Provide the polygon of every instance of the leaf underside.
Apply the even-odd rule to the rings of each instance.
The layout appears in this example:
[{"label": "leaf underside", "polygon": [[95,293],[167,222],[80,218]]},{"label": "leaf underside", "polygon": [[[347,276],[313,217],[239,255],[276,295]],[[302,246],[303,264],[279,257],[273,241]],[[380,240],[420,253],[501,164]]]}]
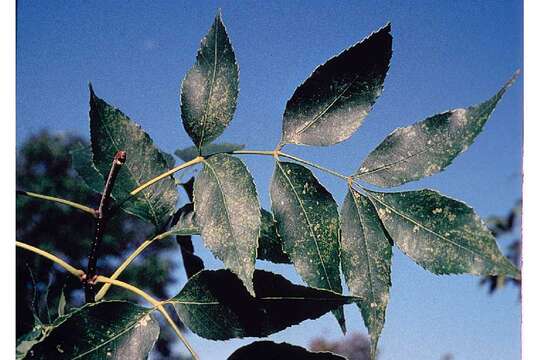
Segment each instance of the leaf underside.
[{"label": "leaf underside", "polygon": [[[142,129],[119,110],[111,106],[96,96],[90,85],[90,124],[93,161],[98,171],[105,177],[109,173],[113,159],[116,153],[121,150],[127,153],[126,161],[119,171],[113,190],[113,195],[119,202],[129,197],[129,192],[151,179],[168,170],[167,164],[162,154],[154,145],[152,140]],[[123,204],[123,208],[128,212],[152,223],[158,228],[164,225],[174,211],[178,195],[175,183],[172,177],[168,177],[149,187]]]},{"label": "leaf underside", "polygon": [[518,74],[517,72],[495,96],[480,104],[464,109],[456,109],[435,115],[412,125],[394,130],[374,151],[369,154],[355,175],[362,180],[381,187],[390,187],[399,185],[437,173],[452,163],[453,159],[466,150],[480,133],[489,117],[506,91],[515,81]]},{"label": "leaf underside", "polygon": [[425,190],[390,193],[385,193],[369,191],[368,195],[374,205],[385,228],[393,240],[403,252],[424,268],[436,274],[456,274],[465,273],[477,275],[507,275],[511,277],[520,277],[519,271],[506,257],[502,255],[492,234],[472,208],[461,202],[444,196],[432,190]]},{"label": "leaf underside", "polygon": [[360,309],[371,339],[371,358],[375,359],[378,340],[384,325],[386,308],[388,303],[391,280],[390,274],[391,270],[392,244],[385,234],[375,208],[368,198],[350,188],[344,201],[341,214],[341,263],[344,275],[351,294],[360,298],[357,304]]},{"label": "leaf underside", "polygon": [[199,149],[221,135],[232,119],[236,108],[238,92],[238,67],[236,63],[235,55],[219,13],[207,35],[202,39],[200,48],[197,53],[196,62],[187,74],[182,83],[181,96],[181,112],[184,127],[194,143]]},{"label": "leaf underside", "polygon": [[204,270],[191,278],[178,295],[169,301],[175,308],[181,320],[192,331],[202,337],[215,340],[225,340],[233,338],[252,337],[263,337],[279,331],[308,319],[316,319],[329,311],[354,300],[329,291],[294,285],[282,276],[261,270],[255,270],[253,278],[253,284],[257,297],[253,297],[248,293],[240,280],[231,272],[227,270],[220,270],[214,271]]},{"label": "leaf underside", "polygon": [[[301,165],[294,163],[277,161],[270,190],[273,213],[278,226],[278,233],[282,240],[283,250],[290,258],[300,276],[309,286],[333,291],[337,293],[342,293],[340,274],[339,243],[339,216],[336,203],[331,194],[319,183],[310,170]],[[344,320],[343,309],[333,312],[343,329]]]},{"label": "leaf underside", "polygon": [[255,359],[276,360],[286,359],[293,360],[345,360],[344,357],[328,352],[311,352],[299,346],[293,345],[286,343],[276,343],[269,341],[258,341],[242,347],[241,347],[228,357],[228,360],[251,360]]},{"label": "leaf underside", "polygon": [[255,267],[256,253],[261,222],[260,207],[252,177],[241,160],[233,156],[225,154],[218,154],[205,159],[203,168],[196,178],[194,186],[194,204],[196,216],[196,221],[205,244],[213,254],[224,262],[225,268],[229,269],[239,276],[250,293],[253,293],[252,278]]},{"label": "leaf underside", "polygon": [[147,358],[159,335],[159,323],[150,316],[151,309],[146,309],[134,304],[123,301],[108,301],[88,304],[72,312],[56,321],[53,327],[45,338],[30,349],[25,359],[97,359],[131,359],[135,360]]},{"label": "leaf underside", "polygon": [[296,89],[292,97],[287,103],[283,119],[282,143],[287,143],[326,146],[341,142],[349,138],[362,124],[364,119],[371,110],[376,100],[380,96],[392,53],[392,37],[390,33],[390,23],[362,41],[329,60],[324,64],[318,67],[305,82]]}]

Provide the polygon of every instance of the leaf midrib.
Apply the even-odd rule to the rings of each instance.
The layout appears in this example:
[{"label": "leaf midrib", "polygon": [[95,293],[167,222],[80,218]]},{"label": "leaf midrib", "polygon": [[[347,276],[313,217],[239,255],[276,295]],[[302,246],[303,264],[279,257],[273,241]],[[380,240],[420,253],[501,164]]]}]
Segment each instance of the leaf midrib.
[{"label": "leaf midrib", "polygon": [[295,133],[299,135],[306,131],[314,124],[320,119],[334,106],[337,101],[341,99],[359,77],[359,75],[356,75],[354,79],[347,85],[345,89],[334,98],[326,108],[325,108],[311,120]]},{"label": "leaf midrib", "polygon": [[[217,46],[218,42],[218,19],[216,18],[214,25],[215,25],[214,30],[214,62],[212,70],[212,78],[208,95],[205,101],[204,113],[202,121],[202,128],[201,137],[199,141],[199,149],[201,149],[204,142],[204,138],[206,130],[207,121],[208,113],[208,108],[210,100],[213,94],[215,79],[217,71],[218,55],[218,50]],[[201,50],[201,54],[203,53]]]}]

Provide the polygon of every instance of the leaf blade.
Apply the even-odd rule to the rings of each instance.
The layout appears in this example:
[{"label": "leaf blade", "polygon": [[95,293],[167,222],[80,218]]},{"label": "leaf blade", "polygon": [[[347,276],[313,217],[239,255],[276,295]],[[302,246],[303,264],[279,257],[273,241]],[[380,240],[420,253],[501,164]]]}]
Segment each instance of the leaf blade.
[{"label": "leaf blade", "polygon": [[33,346],[24,359],[49,359],[53,357],[57,359],[94,359],[113,358],[146,359],[159,335],[159,325],[150,315],[151,310],[123,301],[108,301],[88,304],[59,319],[43,340]]},{"label": "leaf blade", "polygon": [[161,227],[168,219],[175,209],[178,193],[172,177],[165,178],[152,186],[144,190],[136,197],[130,198],[129,192],[148,180],[157,176],[168,170],[166,162],[161,152],[155,147],[151,138],[134,122],[120,111],[96,96],[90,84],[90,120],[91,142],[94,165],[101,174],[108,174],[114,156],[118,150],[126,151],[127,157],[126,161],[119,171],[113,191],[113,196],[119,201],[131,198],[123,204],[123,209],[128,212],[152,223],[157,227]]},{"label": "leaf blade", "polygon": [[184,128],[199,149],[221,135],[232,119],[235,111],[238,93],[238,67],[236,62],[235,55],[220,14],[217,14],[213,24],[208,33],[201,41],[201,46],[197,54],[196,63],[188,72],[182,83],[181,90],[181,111]]},{"label": "leaf blade", "polygon": [[[266,336],[279,331],[308,319],[314,319],[339,306],[352,302],[352,298],[340,295],[333,292],[296,285],[279,275],[260,270],[255,270],[253,281],[257,296],[253,297],[249,294],[239,279],[231,272],[227,270],[220,270],[214,271],[204,270],[192,277],[177,296],[168,301],[174,306],[181,320],[195,333],[207,339],[222,340],[255,336],[260,337]],[[211,318],[212,325],[208,325]]]},{"label": "leaf blade", "polygon": [[260,207],[254,182],[244,163],[239,159],[233,156],[225,154],[217,154],[204,160],[204,167],[195,180],[194,189],[194,205],[197,224],[200,229],[205,245],[211,250],[213,254],[224,262],[226,268],[230,269],[239,276],[249,291],[253,293],[252,279],[255,263],[261,221]]},{"label": "leaf blade", "polygon": [[498,247],[494,237],[472,208],[463,203],[440,194],[432,190],[425,190],[387,193],[368,191],[368,195],[374,205],[385,228],[399,248],[421,266],[435,274],[454,274],[467,273],[475,275],[494,275],[503,274],[513,277],[520,277],[519,271],[510,261],[503,256]]},{"label": "leaf blade", "polygon": [[392,37],[390,33],[390,24],[387,25],[363,40],[329,60],[324,64],[318,67],[303,84],[298,87],[287,103],[283,119],[282,143],[287,143],[324,146],[335,144],[343,141],[350,137],[360,126],[382,91],[392,52]]},{"label": "leaf blade", "polygon": [[343,204],[341,215],[342,227],[341,250],[342,268],[348,286],[352,294],[361,298],[357,303],[371,338],[371,358],[374,359],[377,351],[378,340],[384,325],[386,309],[389,297],[392,249],[391,241],[386,237],[375,208],[369,199],[354,190],[350,189]]},{"label": "leaf blade", "polygon": [[357,171],[355,177],[372,184],[383,187],[389,187],[396,186],[428,176],[435,174],[451,164],[454,159],[471,145],[482,130],[484,125],[500,100],[509,87],[515,82],[519,72],[517,72],[499,91],[496,95],[484,102],[466,109],[459,108],[435,115],[412,125],[396,129],[375,148],[368,156]]},{"label": "leaf blade", "polygon": [[[271,185],[270,193],[273,214],[278,225],[278,232],[283,242],[283,250],[288,255],[300,276],[309,286],[333,291],[340,294],[342,290],[339,269],[339,216],[336,203],[332,196],[318,181],[309,169],[296,163],[276,161],[276,165]],[[344,318],[341,309],[335,312],[337,320],[343,328]]]}]

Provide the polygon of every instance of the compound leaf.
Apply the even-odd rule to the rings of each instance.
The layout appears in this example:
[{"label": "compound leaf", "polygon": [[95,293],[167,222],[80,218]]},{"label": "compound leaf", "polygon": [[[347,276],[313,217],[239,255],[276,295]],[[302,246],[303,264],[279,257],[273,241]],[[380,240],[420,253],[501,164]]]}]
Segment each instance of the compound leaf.
[{"label": "compound leaf", "polygon": [[[120,170],[113,191],[113,196],[119,201],[129,198],[129,192],[151,179],[168,170],[167,164],[162,154],[154,145],[152,140],[142,129],[119,110],[111,106],[96,96],[90,85],[90,124],[93,159],[96,168],[103,176],[107,176],[111,167],[112,161],[117,151],[122,150],[127,153],[127,160]],[[169,177],[158,182],[144,190],[136,196],[123,203],[124,210],[152,223],[157,227],[161,227],[169,218],[175,209],[178,193],[173,178]]]},{"label": "compound leaf", "polygon": [[497,94],[485,102],[465,109],[459,108],[435,115],[412,125],[394,130],[374,151],[370,153],[356,173],[357,177],[369,183],[383,187],[390,187],[399,185],[437,173],[452,163],[453,159],[469,147],[482,130],[485,123],[508,88],[515,82],[518,72],[509,80]]},{"label": "compound leaf", "polygon": [[88,304],[58,319],[47,330],[47,335],[27,352],[25,359],[135,359],[146,359],[159,335],[159,323],[150,316],[151,309],[147,309],[125,301],[108,301]]},{"label": "compound leaf", "polygon": [[329,352],[311,352],[302,347],[285,343],[276,343],[269,341],[258,341],[242,347],[241,347],[228,357],[228,360],[241,360],[264,359],[270,359],[313,360],[347,360],[343,357]]},{"label": "compound leaf", "polygon": [[454,274],[467,273],[477,275],[506,275],[516,278],[520,278],[520,273],[508,259],[502,255],[492,234],[472,208],[461,202],[444,196],[435,191],[424,189],[425,190],[390,193],[385,193],[369,191],[368,195],[377,209],[378,214],[385,228],[393,240],[403,252],[424,268],[436,274]]},{"label": "compound leaf", "polygon": [[303,84],[298,87],[291,98],[287,103],[283,119],[282,143],[288,143],[325,146],[341,142],[349,138],[361,125],[382,92],[384,82],[392,53],[392,37],[390,33],[390,23],[365,39],[319,66]]},{"label": "compound leaf", "polygon": [[194,66],[190,69],[182,83],[181,96],[181,111],[184,127],[194,143],[199,149],[204,145],[212,141],[221,135],[232,119],[236,108],[238,92],[238,67],[236,63],[235,55],[219,13],[215,19],[213,24],[208,33],[202,40]]},{"label": "compound leaf", "polygon": [[[310,170],[301,165],[294,163],[277,161],[271,185],[270,193],[273,213],[278,226],[278,231],[283,243],[283,250],[290,258],[301,277],[309,286],[333,291],[337,293],[342,293],[340,276],[339,241],[339,216],[336,203],[332,196],[318,181]],[[342,308],[334,313],[343,329],[344,320]]]},{"label": "compound leaf", "polygon": [[204,160],[204,167],[195,180],[194,189],[194,205],[196,216],[196,221],[205,244],[215,256],[222,260],[226,268],[232,270],[242,280],[249,292],[253,294],[252,278],[254,269],[261,221],[260,207],[253,179],[242,161],[234,156],[223,154],[217,154]]},{"label": "compound leaf", "polygon": [[379,219],[375,208],[369,199],[351,188],[344,201],[341,214],[341,262],[344,275],[351,294],[360,298],[357,304],[360,309],[371,338],[371,358],[375,359],[377,348],[378,339],[384,325],[386,309],[389,297],[392,249],[391,241],[386,237],[383,227]]},{"label": "compound leaf", "polygon": [[[242,144],[220,143],[216,143],[214,144],[208,144],[202,147],[200,151],[203,156],[208,156],[213,155],[219,153],[226,153],[242,149],[246,146]],[[198,156],[199,156],[199,150],[196,146],[192,146],[183,149],[179,149],[175,151],[175,155],[181,159],[185,162],[192,160]]]},{"label": "compound leaf", "polygon": [[214,340],[225,340],[233,338],[252,337],[263,337],[279,331],[308,319],[316,319],[329,311],[354,300],[353,298],[340,295],[333,292],[296,285],[279,275],[260,270],[255,270],[253,280],[256,297],[251,296],[246,290],[241,281],[231,272],[227,270],[220,270],[214,271],[204,270],[190,278],[187,283],[177,296],[168,301],[174,306],[181,320],[192,331],[202,337]]}]

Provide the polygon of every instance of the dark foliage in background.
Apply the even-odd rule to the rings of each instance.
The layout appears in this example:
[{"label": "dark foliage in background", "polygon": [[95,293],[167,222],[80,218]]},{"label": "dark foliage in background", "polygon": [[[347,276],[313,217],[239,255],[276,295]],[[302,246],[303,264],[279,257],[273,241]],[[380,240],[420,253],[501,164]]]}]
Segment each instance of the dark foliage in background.
[{"label": "dark foliage in background", "polygon": [[[521,257],[521,217],[522,203],[521,199],[505,216],[492,216],[487,219],[487,224],[493,235],[497,238],[499,243],[510,240],[512,240],[507,247],[506,255],[513,264],[520,267]],[[521,291],[521,279],[510,278],[502,275],[497,276],[489,276],[483,277],[480,281],[480,286],[486,286],[491,295],[497,290],[502,288],[507,285],[513,284]]]},{"label": "dark foliage in background", "polygon": [[[83,138],[69,134],[51,134],[45,130],[25,140],[17,151],[16,188],[64,198],[97,207],[100,195],[89,190],[73,169],[69,150],[79,143],[87,144]],[[19,196],[16,203],[17,240],[25,242],[56,254],[74,265],[82,268],[86,266],[88,252],[94,232],[94,221],[88,215],[70,207]],[[64,291],[68,305],[77,306],[83,303],[83,295],[80,282],[68,274],[55,270],[51,262],[26,251],[17,250],[17,287],[16,328],[17,338],[31,329],[35,322],[34,313],[43,322],[48,323],[57,316],[57,310],[60,294]],[[146,251],[140,259],[129,267],[121,276],[124,281],[138,284],[142,288],[160,298],[166,298],[166,287],[174,283],[173,274],[178,262],[173,260],[169,254],[180,254],[177,243],[172,238],[157,243]],[[116,267],[151,231],[151,225],[119,211],[110,223],[103,241],[103,253],[108,254],[98,265],[101,274],[111,274]],[[156,346],[159,352],[154,358],[169,357],[174,336],[165,327]],[[140,300],[128,293],[113,287],[107,298],[129,298],[134,301]]]}]

